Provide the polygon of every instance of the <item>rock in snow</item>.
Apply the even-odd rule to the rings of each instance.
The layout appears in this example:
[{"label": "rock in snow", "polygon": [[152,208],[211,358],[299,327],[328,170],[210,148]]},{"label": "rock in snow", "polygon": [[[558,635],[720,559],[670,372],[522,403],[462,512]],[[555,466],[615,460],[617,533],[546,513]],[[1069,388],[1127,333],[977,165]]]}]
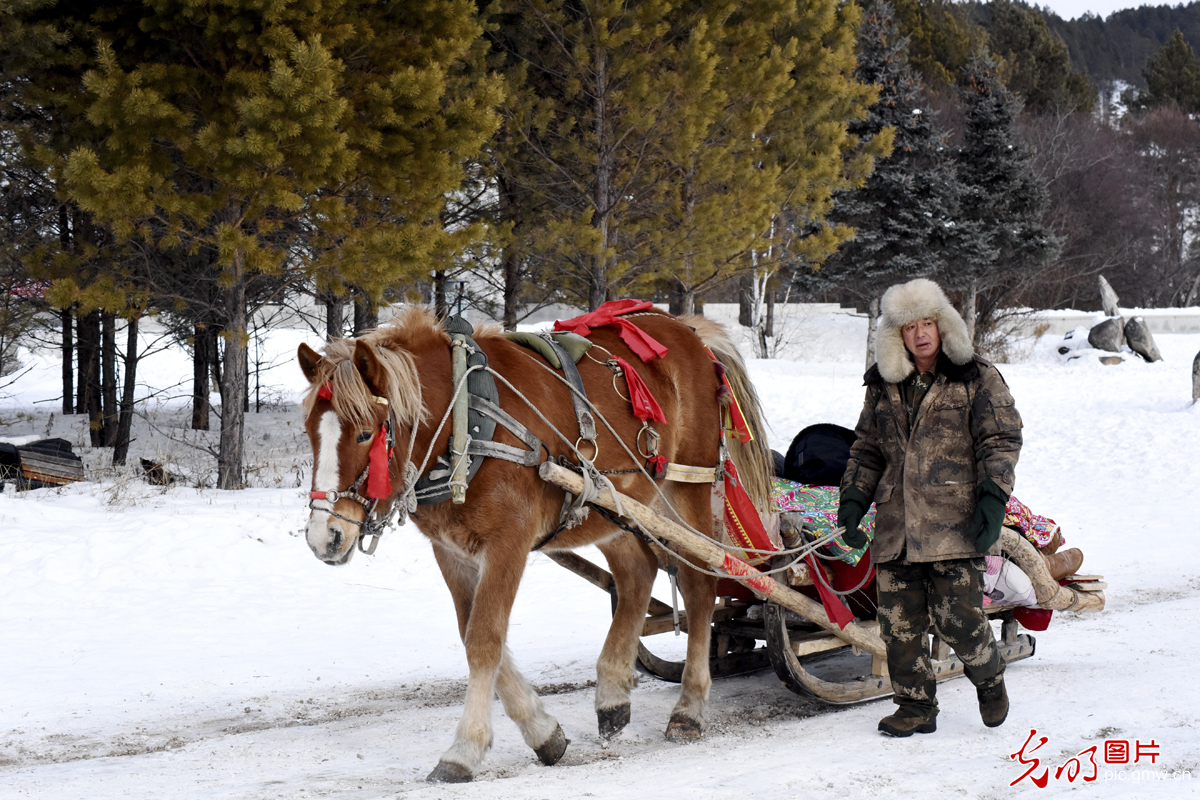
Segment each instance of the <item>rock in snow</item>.
[{"label": "rock in snow", "polygon": [[1092,328],[1088,335],[1088,341],[1091,346],[1097,349],[1113,352],[1120,352],[1123,341],[1123,320],[1119,317],[1113,317],[1102,322]]},{"label": "rock in snow", "polygon": [[1162,357],[1151,334],[1142,317],[1133,317],[1124,326],[1124,338],[1134,352],[1142,356],[1146,361],[1151,362],[1161,361]]},{"label": "rock in snow", "polygon": [[1105,278],[1101,275],[1099,281],[1100,296],[1103,310],[1106,316],[1111,317],[1115,317],[1120,315],[1118,307],[1118,298],[1115,292]]}]

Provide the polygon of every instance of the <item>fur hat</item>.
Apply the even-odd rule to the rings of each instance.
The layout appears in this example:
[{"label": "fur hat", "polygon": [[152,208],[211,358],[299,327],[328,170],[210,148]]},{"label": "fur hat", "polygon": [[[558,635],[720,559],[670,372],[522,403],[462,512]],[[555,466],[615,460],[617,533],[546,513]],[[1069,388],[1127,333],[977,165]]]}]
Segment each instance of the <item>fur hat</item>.
[{"label": "fur hat", "polygon": [[932,319],[937,323],[941,340],[941,351],[955,364],[961,366],[970,363],[973,357],[973,347],[964,320],[953,307],[941,287],[931,280],[919,278],[906,283],[894,285],[884,293],[881,303],[882,320],[877,342],[877,362],[880,374],[886,382],[895,383],[902,381],[914,371],[914,364],[903,342],[902,327],[921,319]]}]

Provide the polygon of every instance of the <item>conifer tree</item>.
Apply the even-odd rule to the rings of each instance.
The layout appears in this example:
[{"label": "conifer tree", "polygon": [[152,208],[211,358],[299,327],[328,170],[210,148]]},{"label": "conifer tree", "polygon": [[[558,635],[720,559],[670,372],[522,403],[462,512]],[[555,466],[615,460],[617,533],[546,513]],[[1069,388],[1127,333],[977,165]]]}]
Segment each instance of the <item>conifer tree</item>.
[{"label": "conifer tree", "polygon": [[846,180],[844,153],[847,120],[860,113],[870,93],[851,78],[854,8],[826,1],[802,4],[792,0],[759,3],[586,0],[571,4],[541,0],[511,0],[500,15],[511,89],[505,112],[506,150],[498,152],[504,175],[520,184],[508,197],[524,216],[509,221],[520,234],[525,257],[554,268],[564,289],[592,309],[616,293],[670,280],[690,306],[695,293],[749,262],[748,252],[769,234],[772,219],[787,204],[806,205],[814,220],[825,209],[829,194]]},{"label": "conifer tree", "polygon": [[1042,222],[1049,203],[1049,189],[1035,172],[1032,152],[1017,135],[1016,120],[1022,106],[1000,80],[997,61],[985,52],[973,58],[964,76],[962,95],[965,117],[964,143],[957,155],[957,172],[963,189],[955,258],[948,264],[945,281],[965,294],[965,319],[976,343],[1002,299],[1057,257],[1062,241]]},{"label": "conifer tree", "polygon": [[938,129],[936,114],[928,107],[921,80],[910,65],[907,56],[908,39],[899,35],[890,6],[880,0],[869,8],[860,33],[858,72],[860,80],[879,86],[879,97],[865,120],[851,124],[851,132],[867,142],[890,142],[891,153],[876,162],[874,171],[862,186],[839,194],[830,221],[853,228],[854,234],[812,279],[803,281],[811,287],[837,288],[861,299],[863,305],[872,309],[888,285],[911,277],[935,275],[944,269],[947,252],[951,247],[958,196],[956,178],[946,134]]},{"label": "conifer tree", "polygon": [[983,9],[990,17],[986,25],[990,50],[1005,61],[1005,85],[1024,99],[1026,109],[1038,113],[1062,110],[1067,112],[1090,111],[1095,105],[1096,91],[1085,74],[1073,69],[1067,46],[1059,36],[1051,31],[1043,14],[1038,9],[1013,0],[991,0]]},{"label": "conifer tree", "polygon": [[1200,113],[1200,60],[1177,28],[1172,35],[1155,56],[1148,60],[1142,74],[1147,84],[1147,92],[1135,94],[1129,91],[1123,99],[1134,111],[1173,105],[1186,113]]},{"label": "conifer tree", "polygon": [[220,372],[223,403],[217,485],[230,489],[241,485],[248,305],[256,280],[298,268],[338,270],[338,279],[372,290],[420,272],[454,245],[439,216],[446,194],[459,185],[464,158],[477,151],[494,127],[498,86],[477,71],[481,30],[472,3],[461,0],[379,4],[356,0],[287,0],[271,4],[234,0],[216,6],[185,0],[104,6],[61,0],[54,13],[82,22],[95,43],[95,66],[83,75],[87,120],[100,136],[58,153],[64,187],[82,209],[111,225],[117,239],[200,258],[216,271],[218,316],[224,345]]}]

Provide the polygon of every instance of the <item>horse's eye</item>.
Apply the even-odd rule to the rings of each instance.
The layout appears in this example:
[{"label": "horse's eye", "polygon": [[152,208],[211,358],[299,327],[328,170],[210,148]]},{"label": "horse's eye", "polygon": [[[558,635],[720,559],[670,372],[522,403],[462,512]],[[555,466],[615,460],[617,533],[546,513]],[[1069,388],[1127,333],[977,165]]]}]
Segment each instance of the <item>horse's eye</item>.
[{"label": "horse's eye", "polygon": [[357,438],[357,443],[362,444],[370,440],[373,436],[373,431],[361,431]]}]

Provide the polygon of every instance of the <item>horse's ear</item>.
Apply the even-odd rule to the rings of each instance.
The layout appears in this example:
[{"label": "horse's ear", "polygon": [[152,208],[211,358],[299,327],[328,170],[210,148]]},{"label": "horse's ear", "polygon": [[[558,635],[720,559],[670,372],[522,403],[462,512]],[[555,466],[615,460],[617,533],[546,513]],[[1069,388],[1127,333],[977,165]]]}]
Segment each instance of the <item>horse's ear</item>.
[{"label": "horse's ear", "polygon": [[386,380],[384,374],[383,368],[373,347],[361,339],[356,341],[353,359],[354,364],[364,381],[374,394],[384,396]]},{"label": "horse's ear", "polygon": [[305,343],[300,343],[297,353],[298,360],[302,371],[307,380],[311,383],[315,381],[317,377],[317,365],[321,359],[320,355]]}]

